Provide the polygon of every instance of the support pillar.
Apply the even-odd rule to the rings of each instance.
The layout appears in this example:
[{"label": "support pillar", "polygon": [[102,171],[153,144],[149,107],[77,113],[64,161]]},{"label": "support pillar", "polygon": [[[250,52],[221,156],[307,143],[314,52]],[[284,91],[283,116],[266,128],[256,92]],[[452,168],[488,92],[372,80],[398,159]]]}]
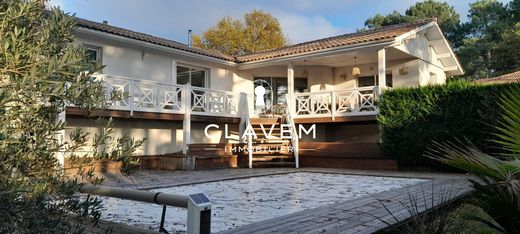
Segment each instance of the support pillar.
[{"label": "support pillar", "polygon": [[294,104],[293,102],[294,98],[294,67],[292,62],[288,64],[287,72],[288,98],[287,97],[288,103],[286,104],[292,108]]},{"label": "support pillar", "polygon": [[185,85],[183,97],[184,109],[183,131],[183,154],[187,156],[188,150],[188,146],[191,142],[191,93],[191,89],[189,85]]},{"label": "support pillar", "polygon": [[386,50],[384,49],[382,49],[378,51],[378,84],[379,92],[381,95],[382,91],[386,88]]}]

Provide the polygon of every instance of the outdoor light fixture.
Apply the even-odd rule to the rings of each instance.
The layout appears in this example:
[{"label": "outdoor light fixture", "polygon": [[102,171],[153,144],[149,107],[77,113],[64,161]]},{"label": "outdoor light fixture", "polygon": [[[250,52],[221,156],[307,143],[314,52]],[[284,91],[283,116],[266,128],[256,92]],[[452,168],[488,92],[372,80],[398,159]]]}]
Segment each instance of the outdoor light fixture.
[{"label": "outdoor light fixture", "polygon": [[356,66],[356,61],[357,57],[354,57],[354,67],[352,69],[352,76],[356,77],[360,75],[360,68]]}]

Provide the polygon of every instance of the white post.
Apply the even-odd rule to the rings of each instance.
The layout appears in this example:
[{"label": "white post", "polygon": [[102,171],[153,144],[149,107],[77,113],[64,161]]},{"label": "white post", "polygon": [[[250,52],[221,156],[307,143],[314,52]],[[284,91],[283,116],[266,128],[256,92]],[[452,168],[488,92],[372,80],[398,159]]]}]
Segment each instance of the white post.
[{"label": "white post", "polygon": [[378,51],[378,80],[379,92],[381,95],[382,91],[386,88],[386,56],[385,49],[382,49]]},{"label": "white post", "polygon": [[[63,169],[64,167],[65,153],[61,147],[58,153],[57,151],[55,155],[56,157],[60,167]],[[56,132],[56,139],[59,145],[61,146],[65,141],[65,137],[66,133],[64,129]],[[65,122],[66,118],[66,113],[64,108],[64,111],[58,114],[58,116],[57,121],[61,123]]]},{"label": "white post", "polygon": [[241,117],[239,127],[239,143],[243,143],[244,142],[243,135],[244,137],[245,130],[247,127],[249,116],[247,93],[241,91],[240,95],[238,111],[239,111]]},{"label": "white post", "polygon": [[287,73],[287,77],[288,95],[288,101],[287,105],[291,107],[293,107],[294,93],[294,69],[293,64],[292,62],[288,64]]},{"label": "white post", "polygon": [[330,92],[331,96],[331,107],[332,121],[336,120],[335,119],[336,113],[336,101],[335,92],[333,91]]},{"label": "white post", "polygon": [[184,134],[183,135],[183,151],[184,155],[187,155],[188,151],[188,146],[191,142],[191,109],[192,111],[191,102],[191,89],[189,85],[185,85],[184,92],[182,96],[183,97],[184,105],[184,111],[183,130]]},{"label": "white post", "polygon": [[248,134],[247,139],[248,160],[248,164],[249,168],[252,168],[253,166],[253,139],[252,134]]},{"label": "white post", "polygon": [[172,60],[172,66],[171,70],[172,74],[171,73],[172,85],[178,84],[177,83],[177,64],[176,60]]}]

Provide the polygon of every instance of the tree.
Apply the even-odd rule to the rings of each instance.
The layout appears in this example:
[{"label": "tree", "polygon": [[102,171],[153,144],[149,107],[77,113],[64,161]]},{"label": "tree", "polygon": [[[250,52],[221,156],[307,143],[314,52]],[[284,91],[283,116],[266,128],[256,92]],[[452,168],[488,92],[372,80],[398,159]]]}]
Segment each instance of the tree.
[{"label": "tree", "polygon": [[471,79],[475,79],[495,76],[518,70],[520,67],[520,47],[518,29],[519,18],[520,0],[515,0],[505,5],[495,0],[481,0],[471,4],[469,14],[470,21],[462,24],[463,31],[459,34],[464,35],[461,45],[455,49],[466,72],[466,76]]},{"label": "tree", "polygon": [[226,54],[235,55],[239,55],[256,52],[264,50],[283,47],[287,44],[287,40],[283,33],[278,20],[271,15],[260,10],[255,10],[244,15],[244,21],[234,19],[230,17],[226,17],[218,21],[216,25],[203,33],[202,36],[194,35],[193,40],[194,46],[207,49],[219,51]]},{"label": "tree", "polygon": [[364,25],[369,28],[377,28],[390,25],[415,21],[428,18],[436,18],[439,25],[448,38],[452,38],[456,36],[457,27],[460,23],[460,16],[451,5],[445,2],[441,3],[432,0],[428,0],[423,2],[418,2],[406,10],[404,15],[400,14],[399,12],[395,11],[385,16],[378,14],[373,17],[366,20]]},{"label": "tree", "polygon": [[[100,202],[91,197],[82,198],[74,195],[83,182],[99,183],[100,179],[93,175],[92,171],[84,168],[85,164],[97,159],[130,162],[130,156],[142,142],[134,140],[127,136],[120,138],[111,138],[112,122],[106,119],[102,135],[91,136],[81,129],[74,130],[70,136],[70,140],[62,141],[56,135],[65,129],[66,125],[59,117],[68,103],[88,111],[97,108],[104,108],[109,101],[103,84],[91,76],[87,69],[82,48],[74,44],[75,18],[65,14],[58,9],[45,10],[45,1],[37,0],[11,0],[0,2],[0,171],[0,233],[73,233],[82,231],[84,222],[90,218],[95,221],[99,216]],[[58,154],[65,154],[72,164],[80,168],[78,174],[71,177],[64,173],[57,159]],[[88,151],[80,155],[77,151]],[[121,95],[114,93],[114,99]]]}]

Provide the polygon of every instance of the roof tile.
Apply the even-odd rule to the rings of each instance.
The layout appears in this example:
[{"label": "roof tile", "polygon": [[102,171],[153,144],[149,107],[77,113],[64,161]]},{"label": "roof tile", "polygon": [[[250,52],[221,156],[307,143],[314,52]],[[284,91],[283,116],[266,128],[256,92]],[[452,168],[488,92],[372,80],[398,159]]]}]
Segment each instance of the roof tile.
[{"label": "roof tile", "polygon": [[112,34],[142,41],[158,45],[185,51],[220,59],[240,63],[256,61],[296,54],[322,50],[342,46],[374,41],[389,40],[416,28],[431,22],[436,19],[429,19],[418,21],[411,23],[399,24],[380,28],[341,35],[312,41],[297,44],[280,48],[267,50],[235,57],[216,51],[207,50],[195,47],[191,47],[185,44],[170,40],[106,24],[90,21],[85,19],[77,18],[79,27],[90,29]]},{"label": "roof tile", "polygon": [[501,76],[489,78],[485,78],[472,81],[474,82],[472,83],[481,84],[499,84],[516,83],[520,83],[520,71],[516,71],[516,72],[506,74]]}]

